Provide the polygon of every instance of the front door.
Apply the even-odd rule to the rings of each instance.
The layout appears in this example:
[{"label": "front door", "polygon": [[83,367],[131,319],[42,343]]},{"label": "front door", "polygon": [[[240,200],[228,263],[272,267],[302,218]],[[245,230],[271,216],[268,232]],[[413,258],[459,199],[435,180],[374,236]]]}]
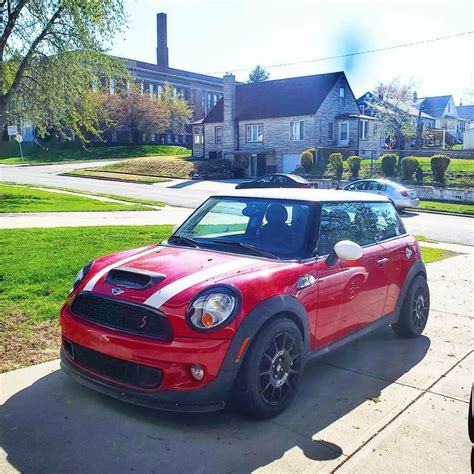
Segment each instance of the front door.
[{"label": "front door", "polygon": [[[388,283],[388,276],[383,266],[378,263],[384,253],[383,247],[376,243],[366,223],[366,212],[362,203],[338,203],[323,204],[322,208],[318,244],[317,279],[318,288],[317,299],[316,346],[322,346],[339,339],[369,324],[383,315]],[[335,244],[342,240],[352,240],[363,247],[363,255],[358,261],[348,262],[338,260],[334,266],[329,266],[326,262],[327,255],[331,252]]]},{"label": "front door", "polygon": [[264,154],[258,154],[257,157],[257,176],[261,176],[265,174],[266,172],[266,155]]}]

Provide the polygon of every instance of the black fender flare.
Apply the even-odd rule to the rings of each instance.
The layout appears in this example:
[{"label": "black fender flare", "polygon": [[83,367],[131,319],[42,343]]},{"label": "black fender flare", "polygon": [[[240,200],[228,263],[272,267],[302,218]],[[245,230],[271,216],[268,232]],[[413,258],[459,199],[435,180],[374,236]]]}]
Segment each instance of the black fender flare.
[{"label": "black fender flare", "polygon": [[[308,315],[303,305],[296,297],[287,295],[276,295],[265,300],[252,309],[244,319],[237,330],[232,340],[222,365],[221,370],[238,370],[245,357],[245,354],[259,330],[271,319],[281,313],[286,313],[290,315],[290,319],[294,320],[301,331],[304,344],[304,359],[309,353],[309,348],[310,332]],[[244,341],[248,336],[250,340],[239,360],[236,362],[237,356]]]},{"label": "black fender flare", "polygon": [[410,286],[417,275],[423,274],[426,279],[427,275],[426,268],[424,264],[421,260],[417,260],[419,261],[414,262],[407,274],[405,281],[400,291],[395,309],[393,316],[393,323],[398,322],[405,297],[407,293]]}]

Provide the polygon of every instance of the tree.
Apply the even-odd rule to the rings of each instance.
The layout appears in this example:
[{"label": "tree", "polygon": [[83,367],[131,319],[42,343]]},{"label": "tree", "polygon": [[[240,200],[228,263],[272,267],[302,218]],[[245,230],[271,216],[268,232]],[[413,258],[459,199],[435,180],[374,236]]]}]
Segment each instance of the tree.
[{"label": "tree", "polygon": [[[57,136],[67,137],[73,134],[83,141],[87,141],[90,137],[101,135],[101,124],[108,122],[104,113],[102,87],[107,88],[111,79],[117,82],[131,80],[123,61],[105,54],[107,47],[125,23],[122,0],[8,0],[1,2],[2,12],[2,28],[0,34],[0,131],[8,122],[17,123],[29,121],[34,123],[40,136],[48,135],[52,129]],[[92,90],[94,83],[96,91]]]},{"label": "tree", "polygon": [[307,172],[310,172],[313,166],[314,162],[313,154],[308,149],[301,154],[301,158],[300,160],[302,168]]},{"label": "tree", "polygon": [[140,136],[145,133],[163,133],[167,131],[169,127],[169,123],[170,112],[165,102],[157,97],[150,98],[148,94],[142,94],[136,91],[131,92],[111,95],[105,100],[105,106],[112,125],[116,127],[120,130],[129,132],[131,141],[134,144],[138,143]]},{"label": "tree", "polygon": [[257,65],[249,74],[247,83],[251,83],[262,82],[268,80],[270,77],[270,73],[263,67],[259,65]]},{"label": "tree", "polygon": [[163,102],[169,113],[169,130],[173,133],[180,134],[184,134],[186,129],[186,125],[188,125],[192,116],[192,111],[187,101],[176,95],[174,88],[166,83],[160,95],[160,100]]},{"label": "tree", "polygon": [[385,84],[381,83],[376,87],[368,102],[368,106],[371,110],[374,116],[380,121],[383,132],[388,136],[393,136],[396,140],[398,149],[403,150],[409,148],[410,142],[416,135],[416,122],[410,114],[409,104],[413,96],[414,86],[412,83],[402,84],[397,78],[389,83]]}]

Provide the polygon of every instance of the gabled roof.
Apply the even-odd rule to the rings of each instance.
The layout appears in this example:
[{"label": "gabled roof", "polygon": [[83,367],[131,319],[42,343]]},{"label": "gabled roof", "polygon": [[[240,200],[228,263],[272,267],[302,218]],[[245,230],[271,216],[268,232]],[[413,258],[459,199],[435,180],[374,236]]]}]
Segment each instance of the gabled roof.
[{"label": "gabled roof", "polygon": [[451,98],[451,94],[446,96],[429,97],[422,99],[421,103],[423,112],[424,112],[434,117],[441,117],[447,105]]},{"label": "gabled roof", "polygon": [[459,118],[467,120],[474,121],[474,105],[466,105],[464,106],[457,106],[456,108]]},{"label": "gabled roof", "polygon": [[[393,105],[398,107],[401,110],[407,113],[411,116],[417,117],[419,114],[419,109],[412,104],[408,102],[404,103],[397,104],[393,103]],[[370,104],[370,103],[370,99],[369,101],[365,100],[374,97],[374,93],[368,92],[363,95],[356,100],[357,104],[360,105],[365,104],[369,104],[369,113],[374,112],[370,109],[378,109],[377,103]],[[421,113],[421,117],[427,119],[435,120],[435,118],[424,111],[424,107]],[[389,99],[385,99],[389,103],[393,102]]]},{"label": "gabled roof", "polygon": [[[323,74],[267,81],[236,86],[236,113],[235,117],[236,121],[308,115],[315,114],[337,81],[341,76],[345,77],[344,72],[335,72],[333,73]],[[214,107],[204,119],[204,123],[223,122],[223,99],[220,99]]]}]

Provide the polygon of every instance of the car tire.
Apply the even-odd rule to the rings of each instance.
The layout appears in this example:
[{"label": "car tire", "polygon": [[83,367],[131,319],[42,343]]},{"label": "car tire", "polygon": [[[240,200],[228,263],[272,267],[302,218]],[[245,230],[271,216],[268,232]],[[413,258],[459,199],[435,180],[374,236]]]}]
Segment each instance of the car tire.
[{"label": "car tire", "polygon": [[397,336],[410,338],[420,336],[426,326],[429,314],[430,300],[429,288],[425,276],[419,275],[414,279],[409,288],[403,302],[398,322],[391,325]]},{"label": "car tire", "polygon": [[233,403],[240,412],[258,419],[266,419],[274,416],[286,409],[293,399],[300,381],[303,367],[303,360],[304,346],[301,334],[297,326],[290,319],[278,319],[265,325],[259,332],[248,350],[237,378],[233,393]]},{"label": "car tire", "polygon": [[474,384],[471,388],[471,392],[469,405],[468,422],[468,427],[469,437],[472,444],[474,444],[474,421],[473,402],[473,398]]}]

